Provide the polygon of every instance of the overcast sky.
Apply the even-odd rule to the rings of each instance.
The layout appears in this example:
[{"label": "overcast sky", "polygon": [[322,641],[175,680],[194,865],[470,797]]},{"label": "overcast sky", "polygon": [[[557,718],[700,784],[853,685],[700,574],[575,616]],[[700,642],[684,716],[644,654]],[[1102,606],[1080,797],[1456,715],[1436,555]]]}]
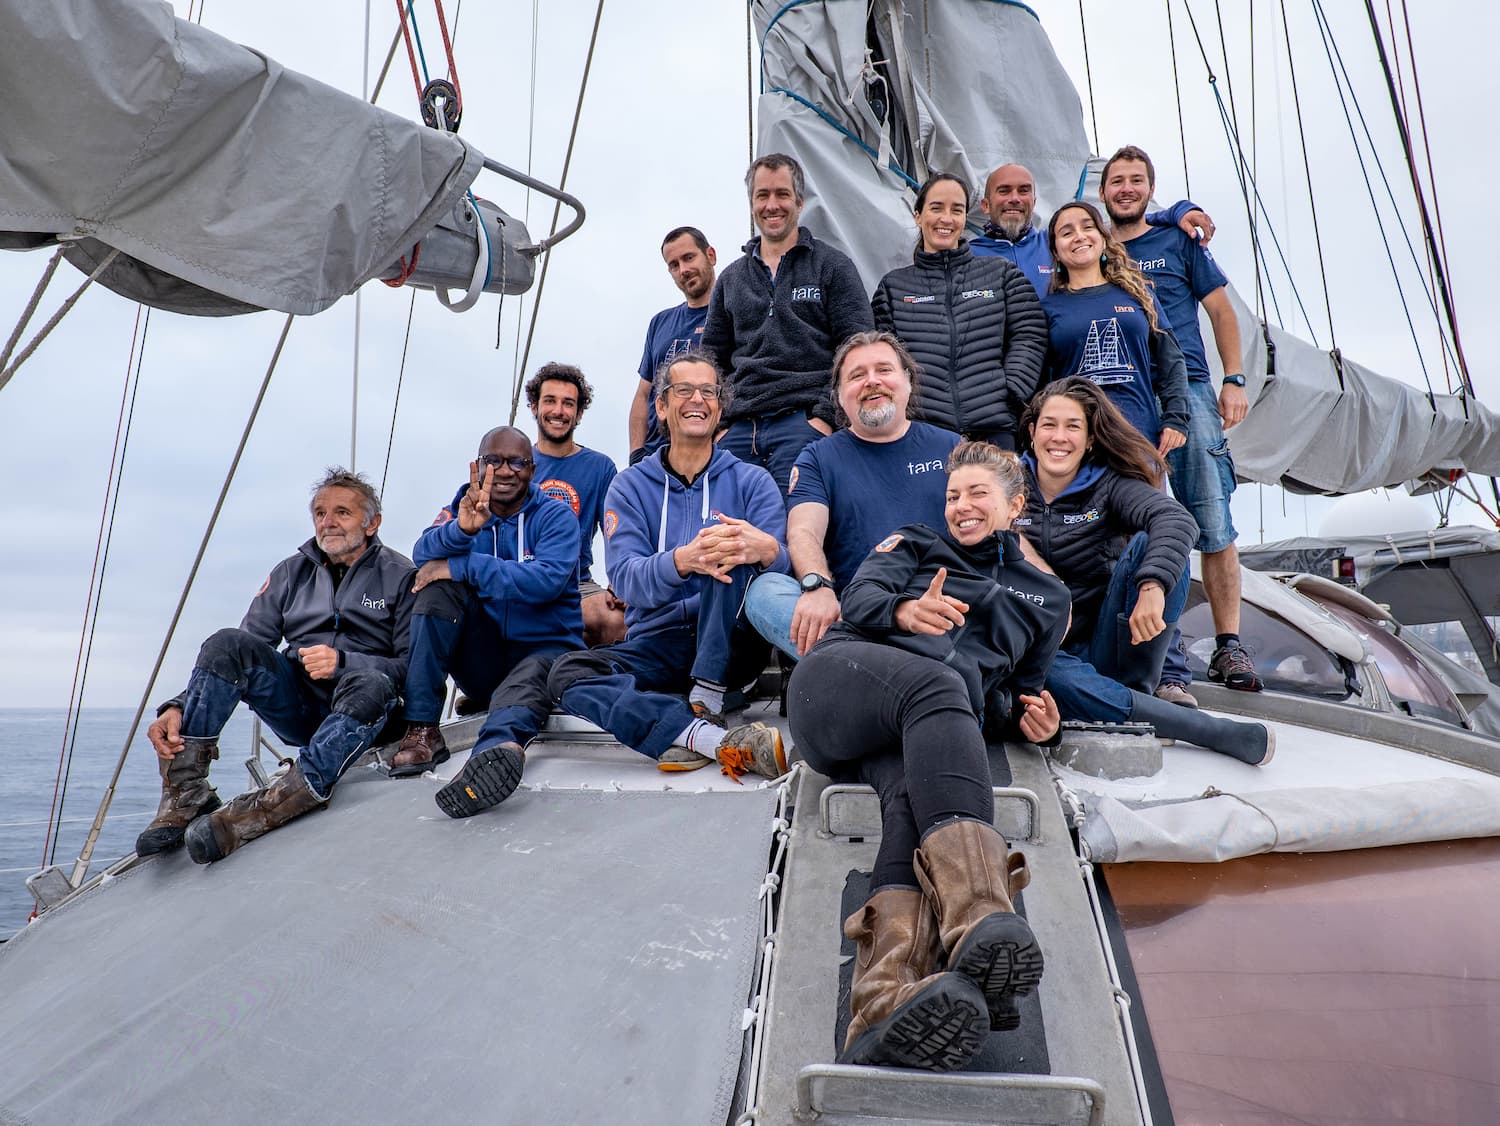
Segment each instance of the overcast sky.
[{"label": "overcast sky", "polygon": [[[648,317],[679,299],[656,252],[663,232],[683,222],[703,227],[727,264],[750,231],[741,178],[747,160],[745,11],[738,3],[661,0],[650,5],[607,5],[569,186],[590,209],[585,230],[555,252],[528,369],[554,358],[582,365],[598,391],[579,438],[624,462],[627,412]],[[0,708],[67,703],[137,306],[94,289],[0,395],[0,572],[10,595],[0,616]],[[210,321],[152,314],[85,702],[132,706],[140,694],[284,317],[271,313]],[[268,568],[308,536],[307,486],[329,464],[349,462],[354,299],[295,325],[153,700],[181,686],[200,640],[218,626],[236,623]],[[385,540],[404,551],[453,491],[482,431],[507,419],[517,340],[532,299],[506,298],[496,351],[496,296],[457,317],[418,293],[386,494]],[[1474,221],[1491,215],[1493,106],[1497,81],[1489,50],[1500,32],[1492,5],[1436,3],[1413,7],[1414,31],[1458,301],[1480,395],[1493,405],[1499,392],[1485,338],[1485,288],[1496,237]],[[541,15],[533,108],[530,6],[467,3],[459,16],[457,57],[467,106],[462,132],[487,154],[556,182],[595,6],[582,0],[547,0]],[[1314,26],[1307,18],[1292,27],[1340,347],[1379,370],[1421,383]],[[1183,193],[1183,170],[1162,4],[1086,1],[1100,150],[1138,142],[1156,155],[1163,199]],[[1259,176],[1322,342],[1327,340],[1284,53],[1267,37],[1279,10],[1256,3]],[[216,3],[205,11],[207,27],[354,93],[361,91],[364,4]],[[1242,293],[1254,293],[1243,207],[1217,112],[1180,5],[1175,5],[1192,195],[1220,222],[1214,252]],[[356,467],[381,479],[410,294],[373,283],[364,290]],[[1402,173],[1362,5],[1346,0],[1326,5],[1389,169]],[[1314,531],[1330,503],[1242,486],[1234,507],[1243,543]],[[1089,114],[1076,3],[1034,4]],[[39,252],[0,255],[0,331],[7,335],[47,259]],[[1248,135],[1249,57],[1243,25],[1228,27],[1242,130]],[[401,54],[380,104],[410,114],[415,93]],[[483,175],[474,189],[523,214],[527,199]],[[394,29],[388,5],[376,4],[372,74]],[[64,265],[38,318],[46,316],[80,276]],[[1211,6],[1193,6],[1206,39],[1217,42]],[[436,34],[430,5],[417,3],[432,59]],[[552,208],[532,203],[531,232],[543,233]],[[1122,12],[1139,12],[1140,26],[1121,23]]]}]

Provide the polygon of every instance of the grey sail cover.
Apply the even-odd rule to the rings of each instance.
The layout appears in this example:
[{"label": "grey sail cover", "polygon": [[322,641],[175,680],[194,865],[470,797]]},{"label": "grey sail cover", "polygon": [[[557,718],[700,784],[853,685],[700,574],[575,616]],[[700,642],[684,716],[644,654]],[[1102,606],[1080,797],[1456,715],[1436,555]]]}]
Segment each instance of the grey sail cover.
[{"label": "grey sail cover", "polygon": [[[1078,95],[1031,9],[1010,0],[907,4],[894,0],[754,1],[762,52],[759,152],[790,152],[803,163],[808,179],[805,225],[852,257],[870,291],[887,271],[912,260],[914,187],[934,171],[957,172],[980,191],[984,175],[1002,163],[1024,163],[1035,175],[1039,218],[1074,197],[1096,198],[1101,160],[1091,158]],[[1415,482],[1434,471],[1500,475],[1500,417],[1469,398],[1427,393],[1346,358],[1339,365],[1328,352],[1261,322],[1230,287],[1239,318],[1251,413],[1227,435],[1239,479],[1333,494]],[[1275,348],[1274,374],[1269,374],[1267,335]],[[871,94],[889,108],[882,118],[871,106]],[[1219,374],[1218,355],[1208,348],[1210,367]],[[1213,339],[1204,316],[1204,339]]]},{"label": "grey sail cover", "polygon": [[49,0],[43,3],[0,2],[0,248],[25,249],[65,240],[67,260],[87,273],[114,248],[122,253],[98,280],[110,289],[159,308],[196,315],[224,315],[266,308],[302,315],[320,312],[401,257],[455,202],[481,168],[484,156],[466,142],[381,110],[175,16],[169,5],[148,0]]}]

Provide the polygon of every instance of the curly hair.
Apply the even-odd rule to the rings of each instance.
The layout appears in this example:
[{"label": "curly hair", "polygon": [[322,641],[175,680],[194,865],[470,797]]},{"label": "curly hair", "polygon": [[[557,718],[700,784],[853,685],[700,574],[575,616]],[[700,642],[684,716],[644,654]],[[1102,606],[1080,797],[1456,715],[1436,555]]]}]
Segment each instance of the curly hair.
[{"label": "curly hair", "polygon": [[350,489],[359,494],[362,499],[365,510],[365,520],[362,527],[368,527],[381,512],[381,500],[378,492],[370,481],[362,474],[337,466],[333,466],[326,469],[323,477],[312,485],[309,507],[310,511],[318,494],[323,490],[330,487],[340,487]]},{"label": "curly hair", "polygon": [[1098,209],[1088,202],[1079,200],[1064,204],[1052,216],[1047,229],[1048,245],[1054,266],[1048,292],[1057,292],[1067,288],[1068,276],[1067,268],[1059,259],[1056,248],[1056,230],[1063,215],[1071,210],[1082,210],[1091,218],[1104,240],[1104,249],[1100,264],[1105,280],[1132,295],[1145,313],[1152,332],[1161,332],[1154,298],[1150,287],[1143,274],[1129,257],[1124,247],[1115,237]]},{"label": "curly hair", "polygon": [[528,406],[534,412],[538,409],[541,385],[547,381],[559,381],[571,383],[575,388],[578,398],[578,411],[580,418],[593,402],[593,388],[579,368],[573,365],[550,362],[541,366],[525,384],[525,392]]},{"label": "curly hair", "polygon": [[1023,411],[1018,432],[1029,448],[1033,429],[1048,399],[1060,397],[1075,401],[1083,411],[1089,448],[1086,458],[1102,463],[1120,475],[1137,479],[1155,487],[1160,485],[1167,471],[1167,466],[1155,447],[1145,439],[1098,386],[1086,377],[1072,376],[1051,383],[1039,390]]}]

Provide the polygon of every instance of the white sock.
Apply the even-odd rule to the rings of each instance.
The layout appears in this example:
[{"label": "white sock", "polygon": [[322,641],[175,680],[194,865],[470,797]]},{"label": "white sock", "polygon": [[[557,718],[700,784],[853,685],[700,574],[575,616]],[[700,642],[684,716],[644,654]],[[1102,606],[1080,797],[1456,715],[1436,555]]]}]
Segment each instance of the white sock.
[{"label": "white sock", "polygon": [[716,750],[727,734],[726,729],[703,720],[695,720],[673,741],[705,757],[716,759]]},{"label": "white sock", "polygon": [[689,703],[702,703],[710,713],[723,714],[725,686],[702,680],[695,680],[689,696]]}]

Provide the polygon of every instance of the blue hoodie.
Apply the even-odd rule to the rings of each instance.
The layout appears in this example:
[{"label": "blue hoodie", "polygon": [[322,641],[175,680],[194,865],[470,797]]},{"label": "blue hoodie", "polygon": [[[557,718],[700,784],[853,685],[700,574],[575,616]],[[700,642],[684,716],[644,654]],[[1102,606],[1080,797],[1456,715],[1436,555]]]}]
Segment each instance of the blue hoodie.
[{"label": "blue hoodie", "polygon": [[768,570],[789,573],[784,502],[769,472],[742,461],[726,450],[716,447],[708,465],[689,488],[666,468],[667,447],[655,452],[617,475],[608,491],[603,522],[607,570],[615,593],[626,602],[627,634],[632,638],[658,633],[685,624],[696,624],[699,606],[699,575],[679,576],[671,551],[693,540],[701,530],[725,516],[744,520],[777,539],[780,550]]},{"label": "blue hoodie", "polygon": [[461,530],[455,515],[468,486],[460,487],[450,505],[441,510],[433,524],[421,534],[412,552],[418,566],[435,559],[448,559],[452,579],[470,584],[508,640],[524,642],[568,641],[578,648],[583,647],[577,575],[580,551],[580,527],[570,508],[544,493],[534,483],[529,486],[523,507],[510,517],[493,516],[473,535]]}]

